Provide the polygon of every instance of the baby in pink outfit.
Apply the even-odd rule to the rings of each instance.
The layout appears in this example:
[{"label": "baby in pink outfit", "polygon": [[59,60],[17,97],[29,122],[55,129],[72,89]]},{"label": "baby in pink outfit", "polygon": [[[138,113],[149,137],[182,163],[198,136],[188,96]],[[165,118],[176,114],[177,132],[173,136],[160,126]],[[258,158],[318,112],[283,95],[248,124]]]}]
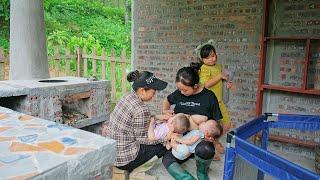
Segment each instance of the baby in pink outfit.
[{"label": "baby in pink outfit", "polygon": [[[148,138],[151,142],[152,141],[160,139],[164,139],[170,142],[171,138],[174,136],[181,136],[188,131],[194,130],[198,129],[198,125],[207,121],[207,117],[202,115],[188,115],[181,113],[179,113],[171,117],[166,121],[161,122],[157,122],[153,117],[151,120],[150,125],[148,131]],[[171,146],[170,143],[166,143],[166,148],[170,150]]]},{"label": "baby in pink outfit", "polygon": [[148,131],[148,139],[151,141],[162,139],[170,140],[172,136],[174,133],[178,134],[182,134],[188,131],[190,126],[190,122],[189,121],[188,116],[182,113],[179,113],[174,116],[169,118],[167,121],[161,122],[156,122],[156,120],[155,119],[151,119],[150,125]]}]

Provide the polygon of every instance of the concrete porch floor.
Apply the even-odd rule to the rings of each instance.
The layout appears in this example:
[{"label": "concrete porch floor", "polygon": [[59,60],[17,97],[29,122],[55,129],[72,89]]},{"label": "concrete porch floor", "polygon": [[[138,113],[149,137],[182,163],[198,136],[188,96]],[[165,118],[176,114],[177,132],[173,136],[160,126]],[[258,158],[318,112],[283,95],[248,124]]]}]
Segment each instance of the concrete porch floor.
[{"label": "concrete porch floor", "polygon": [[[291,153],[285,153],[285,152],[274,149],[271,146],[270,151],[279,156],[297,164],[301,166],[314,172],[315,172],[315,166],[314,168],[315,160],[311,158],[311,159]],[[209,176],[211,180],[221,180],[223,179],[224,161],[224,154],[223,154],[219,157],[221,157],[221,161],[213,161],[210,166],[209,172]],[[158,176],[158,180],[171,180],[173,179],[168,173],[162,163],[160,158],[156,164],[148,173],[152,175]],[[183,164],[182,163],[182,167],[186,169],[188,171],[195,177],[196,177],[196,165],[195,160],[193,157],[192,159]],[[239,180],[246,179],[244,180],[253,179],[257,179],[255,178],[257,177],[251,176],[244,178],[234,177],[234,179],[241,179]],[[244,170],[245,170],[241,176],[246,174],[250,174],[249,169],[245,167],[246,168],[240,168]],[[226,148],[226,136],[221,137],[221,141],[225,146]],[[268,179],[273,179],[273,178],[269,176],[265,176],[265,179],[270,180]]]}]

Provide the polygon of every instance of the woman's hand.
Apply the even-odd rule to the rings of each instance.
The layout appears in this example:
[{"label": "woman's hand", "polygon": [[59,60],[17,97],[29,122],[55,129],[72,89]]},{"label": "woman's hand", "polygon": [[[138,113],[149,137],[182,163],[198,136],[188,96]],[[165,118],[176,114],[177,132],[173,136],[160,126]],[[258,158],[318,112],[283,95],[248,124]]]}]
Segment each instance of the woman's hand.
[{"label": "woman's hand", "polygon": [[176,142],[181,144],[182,142],[181,143],[182,139],[181,141],[181,135],[176,133],[173,133],[172,136],[171,140],[172,140]]},{"label": "woman's hand", "polygon": [[150,126],[154,126],[156,122],[155,118],[152,116],[150,120]]},{"label": "woman's hand", "polygon": [[157,120],[163,121],[167,121],[172,115],[171,116],[166,114],[161,114],[163,115],[156,115],[155,118]]},{"label": "woman's hand", "polygon": [[164,113],[162,114],[170,117],[174,116],[174,111],[172,110],[165,110],[161,113]]}]

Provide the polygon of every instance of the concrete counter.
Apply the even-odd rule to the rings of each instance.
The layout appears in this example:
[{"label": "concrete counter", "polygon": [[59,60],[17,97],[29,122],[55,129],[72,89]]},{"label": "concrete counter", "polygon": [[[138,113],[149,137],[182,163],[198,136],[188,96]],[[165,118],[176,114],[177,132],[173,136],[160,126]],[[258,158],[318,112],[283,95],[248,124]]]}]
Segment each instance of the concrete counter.
[{"label": "concrete counter", "polygon": [[0,179],[26,179],[32,177],[36,179],[90,179],[94,177],[99,177],[106,179],[111,178],[111,173],[110,168],[114,162],[116,154],[115,147],[116,141],[88,132],[68,126],[45,120],[20,113],[14,111],[0,106]]}]

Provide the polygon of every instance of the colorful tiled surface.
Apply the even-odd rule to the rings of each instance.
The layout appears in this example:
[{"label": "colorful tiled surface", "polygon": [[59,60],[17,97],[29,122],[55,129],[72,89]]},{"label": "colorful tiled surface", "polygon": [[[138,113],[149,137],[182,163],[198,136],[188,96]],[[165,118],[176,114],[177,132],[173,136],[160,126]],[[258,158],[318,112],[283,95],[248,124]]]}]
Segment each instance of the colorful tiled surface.
[{"label": "colorful tiled surface", "polygon": [[115,141],[95,134],[74,128],[53,122],[37,118],[16,112],[6,108],[0,107],[0,179],[26,179],[32,177],[36,179],[87,179],[96,176],[106,176],[105,171],[114,163],[115,151]]}]

